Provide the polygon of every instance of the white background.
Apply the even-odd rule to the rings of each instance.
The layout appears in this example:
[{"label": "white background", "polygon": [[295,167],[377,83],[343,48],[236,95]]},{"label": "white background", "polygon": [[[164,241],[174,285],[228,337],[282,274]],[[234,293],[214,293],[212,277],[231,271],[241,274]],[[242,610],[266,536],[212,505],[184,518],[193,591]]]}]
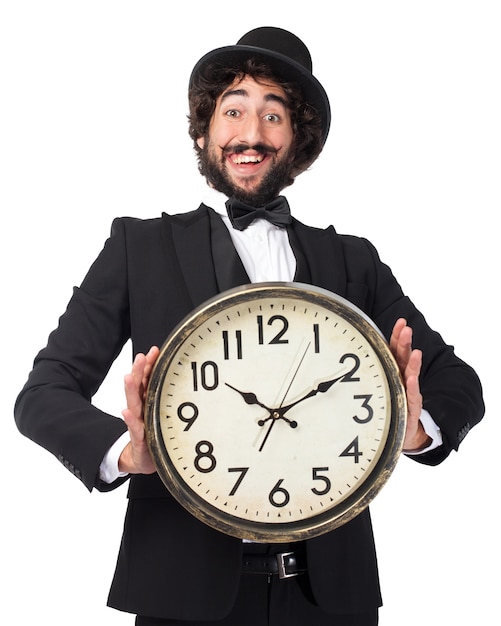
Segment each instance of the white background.
[{"label": "white background", "polygon": [[[496,224],[500,206],[500,96],[501,24],[496,0],[332,1],[252,3],[89,0],[2,1],[0,7],[0,169],[2,318],[3,322],[1,453],[2,494],[0,611],[10,625],[132,625],[133,617],[104,607],[120,539],[125,500],[125,486],[110,494],[89,493],[52,456],[17,433],[11,409],[37,351],[43,346],[71,294],[102,247],[114,216],[149,217],[197,208],[203,187],[187,133],[187,80],[193,64],[210,49],[233,43],[255,26],[272,25],[291,29],[307,43],[313,56],[314,72],[332,98],[333,122],[326,149],[311,171],[301,176],[287,194],[298,219],[369,238],[432,326],[477,370],[484,384],[487,412],[484,422],[470,433],[459,452],[438,468],[423,467],[404,458],[372,507],[385,603],[381,613],[381,626],[498,623],[500,542],[495,510],[499,494],[499,350],[499,237]],[[123,406],[122,377],[129,367],[129,353],[122,356],[95,401],[118,416]]]}]

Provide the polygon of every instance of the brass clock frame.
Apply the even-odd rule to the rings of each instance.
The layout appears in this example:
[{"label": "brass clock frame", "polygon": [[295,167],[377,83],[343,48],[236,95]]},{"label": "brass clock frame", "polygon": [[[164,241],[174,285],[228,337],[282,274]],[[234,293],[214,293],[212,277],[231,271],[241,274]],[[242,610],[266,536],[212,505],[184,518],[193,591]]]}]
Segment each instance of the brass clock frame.
[{"label": "brass clock frame", "polygon": [[[191,312],[170,334],[163,346],[150,378],[145,401],[145,426],[147,443],[159,476],[172,496],[186,509],[200,521],[221,532],[240,538],[254,541],[279,543],[309,539],[333,530],[357,516],[371,503],[387,482],[396,465],[402,450],[407,418],[407,405],[405,391],[397,364],[382,333],[367,315],[347,300],[322,288],[300,283],[269,282],[251,284],[228,290],[208,300]],[[377,354],[382,365],[390,391],[391,405],[391,420],[385,444],[380,457],[366,479],[346,499],[317,515],[303,520],[279,523],[254,522],[230,515],[213,506],[190,489],[172,464],[161,430],[160,399],[162,386],[171,363],[180,345],[211,318],[231,306],[270,297],[284,297],[299,298],[306,303],[319,305],[342,317],[365,337]]]}]

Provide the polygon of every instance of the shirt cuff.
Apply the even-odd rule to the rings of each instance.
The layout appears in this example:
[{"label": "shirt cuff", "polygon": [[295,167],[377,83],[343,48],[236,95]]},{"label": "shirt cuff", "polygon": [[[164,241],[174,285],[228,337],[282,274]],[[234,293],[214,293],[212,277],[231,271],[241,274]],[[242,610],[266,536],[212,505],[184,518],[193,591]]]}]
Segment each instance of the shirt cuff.
[{"label": "shirt cuff", "polygon": [[421,411],[420,420],[426,433],[432,440],[429,446],[418,451],[406,451],[403,453],[409,456],[423,454],[432,450],[442,445],[443,441],[441,431],[431,416],[429,412],[424,409]]},{"label": "shirt cuff", "polygon": [[126,472],[121,472],[118,467],[119,458],[123,450],[130,441],[130,437],[128,431],[127,431],[113,444],[104,457],[99,470],[100,479],[109,485],[119,478],[125,477],[129,474]]}]

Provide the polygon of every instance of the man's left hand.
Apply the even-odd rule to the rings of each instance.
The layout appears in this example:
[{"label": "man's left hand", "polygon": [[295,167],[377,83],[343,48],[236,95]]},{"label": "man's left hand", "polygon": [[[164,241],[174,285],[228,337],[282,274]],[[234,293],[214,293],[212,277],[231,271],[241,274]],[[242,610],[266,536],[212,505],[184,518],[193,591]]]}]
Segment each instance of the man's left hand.
[{"label": "man's left hand", "polygon": [[399,318],[395,324],[390,340],[390,348],[398,364],[403,380],[406,391],[408,411],[406,432],[403,447],[404,451],[418,451],[427,447],[431,442],[430,438],[426,433],[420,420],[423,402],[419,384],[419,378],[422,362],[422,352],[417,349],[412,349],[412,330],[405,319]]}]

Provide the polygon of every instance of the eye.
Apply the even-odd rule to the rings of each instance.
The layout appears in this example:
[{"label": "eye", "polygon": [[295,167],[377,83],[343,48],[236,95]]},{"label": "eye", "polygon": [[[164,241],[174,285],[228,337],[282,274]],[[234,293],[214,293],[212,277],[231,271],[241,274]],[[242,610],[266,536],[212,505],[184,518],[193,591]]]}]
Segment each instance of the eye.
[{"label": "eye", "polygon": [[269,113],[264,116],[265,121],[275,123],[275,122],[279,122],[281,118],[280,117],[278,114]]},{"label": "eye", "polygon": [[225,112],[225,114],[226,116],[234,118],[238,117],[240,114],[241,113],[237,110],[235,109],[230,109]]}]

